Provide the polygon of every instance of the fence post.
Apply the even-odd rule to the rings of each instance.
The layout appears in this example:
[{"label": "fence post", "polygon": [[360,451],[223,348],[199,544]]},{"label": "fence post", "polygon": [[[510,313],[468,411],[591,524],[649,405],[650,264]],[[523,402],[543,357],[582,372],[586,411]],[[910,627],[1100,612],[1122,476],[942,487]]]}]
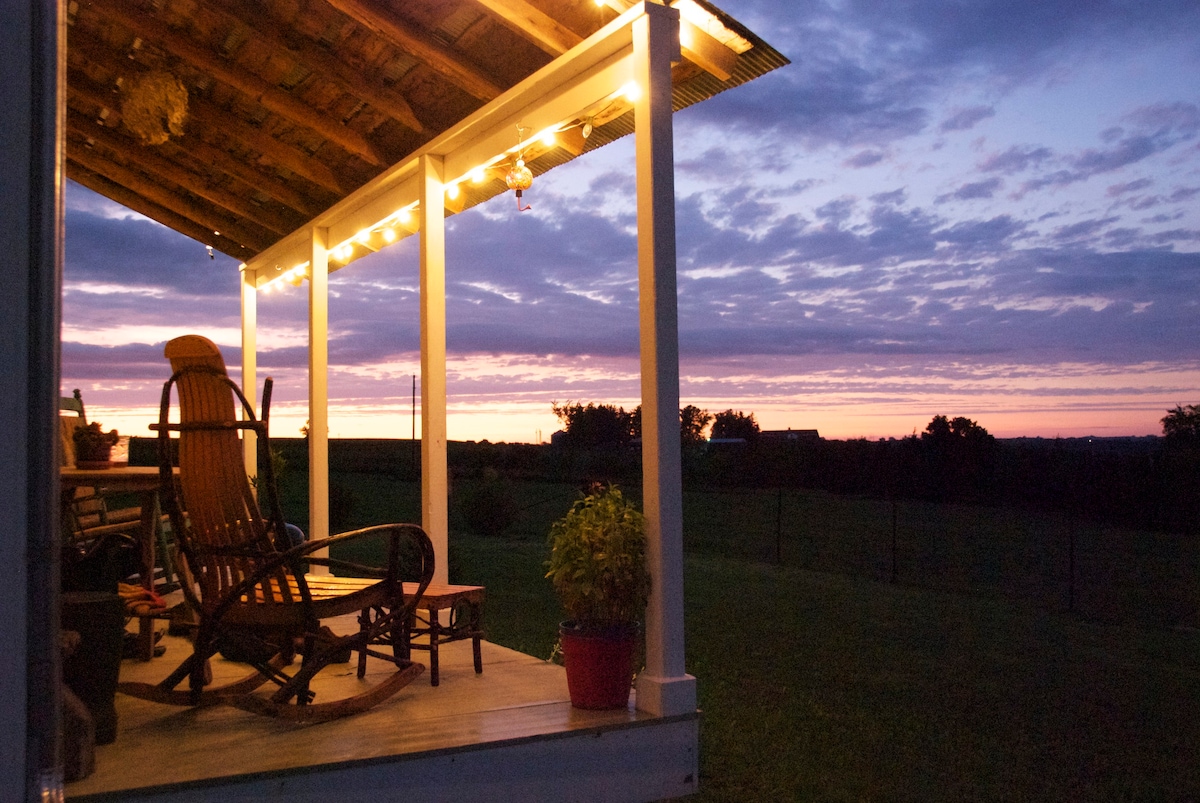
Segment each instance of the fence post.
[{"label": "fence post", "polygon": [[777,489],[776,543],[775,546],[775,559],[777,564],[782,564],[782,537],[781,533],[782,511],[782,488],[780,485]]},{"label": "fence post", "polygon": [[1068,612],[1073,612],[1074,608],[1075,586],[1075,534],[1076,526],[1073,517],[1068,524],[1068,535],[1069,539],[1068,548]]},{"label": "fence post", "polygon": [[891,554],[891,583],[896,585],[898,578],[897,547],[898,513],[898,502],[893,491],[891,502],[892,511]]}]

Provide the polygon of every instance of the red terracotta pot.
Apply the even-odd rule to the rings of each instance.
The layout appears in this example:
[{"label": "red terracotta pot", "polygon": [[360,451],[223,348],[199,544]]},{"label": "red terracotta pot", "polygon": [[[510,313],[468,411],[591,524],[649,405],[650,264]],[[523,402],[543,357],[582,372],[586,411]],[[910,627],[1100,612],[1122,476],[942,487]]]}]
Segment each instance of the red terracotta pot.
[{"label": "red terracotta pot", "polygon": [[560,625],[561,644],[571,703],[576,708],[597,710],[623,708],[628,705],[634,671],[633,658],[636,643],[637,629],[634,625],[616,626],[597,629],[583,629],[570,620]]}]

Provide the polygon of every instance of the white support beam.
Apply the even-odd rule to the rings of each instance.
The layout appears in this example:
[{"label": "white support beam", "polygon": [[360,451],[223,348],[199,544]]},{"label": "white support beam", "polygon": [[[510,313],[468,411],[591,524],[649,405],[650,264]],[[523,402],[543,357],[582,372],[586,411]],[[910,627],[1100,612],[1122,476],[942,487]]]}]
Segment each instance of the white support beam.
[{"label": "white support beam", "polygon": [[[311,232],[311,246],[309,276],[309,410],[308,437],[309,469],[309,539],[314,541],[329,537],[328,501],[328,230],[321,227],[314,227]],[[326,556],[326,550],[320,550],[317,555]]]},{"label": "white support beam", "polygon": [[420,265],[421,399],[421,489],[422,525],[432,541],[435,555],[434,583],[448,583],[448,481],[446,448],[447,426],[445,277],[444,164],[439,156],[426,155],[420,158]]},{"label": "white support beam", "polygon": [[[329,231],[329,242],[331,247],[356,236],[361,229],[370,227],[416,201],[420,191],[420,179],[415,167],[411,173],[403,176],[386,192],[364,200],[362,204],[338,219],[330,222]],[[407,231],[400,231],[401,237],[406,236]]]},{"label": "white support beam", "polygon": [[[679,32],[681,52],[676,59],[681,55],[722,81],[729,80],[737,60],[737,52],[709,33],[706,27],[712,27],[722,32],[728,40],[738,38],[727,29],[710,13],[689,0],[676,0],[675,5],[681,13]],[[599,0],[619,13],[624,13],[636,4],[635,0]]]},{"label": "white support beam", "polygon": [[643,15],[633,22],[635,78],[643,91],[635,104],[635,130],[642,408],[643,500],[647,534],[647,558],[652,584],[646,619],[646,668],[637,678],[637,707],[663,717],[696,711],[696,680],[684,672],[682,506],[679,407],[679,381],[671,63],[679,58],[678,10],[645,2]]},{"label": "white support beam", "polygon": [[540,70],[426,144],[410,158],[391,167],[302,228],[290,234],[247,261],[257,272],[260,285],[309,260],[309,232],[315,226],[329,228],[328,247],[333,247],[417,201],[421,191],[420,159],[427,154],[444,158],[443,182],[459,179],[475,167],[497,158],[516,145],[517,123],[535,132],[595,110],[633,78],[631,21],[640,15],[640,7],[631,9]]},{"label": "white support beam", "polygon": [[[243,391],[255,409],[256,414],[260,412],[257,407],[256,389],[257,377],[257,287],[255,271],[244,268],[241,275],[241,382]],[[247,475],[253,477],[258,474],[257,455],[257,438],[254,432],[247,430],[243,432],[243,455]]]}]

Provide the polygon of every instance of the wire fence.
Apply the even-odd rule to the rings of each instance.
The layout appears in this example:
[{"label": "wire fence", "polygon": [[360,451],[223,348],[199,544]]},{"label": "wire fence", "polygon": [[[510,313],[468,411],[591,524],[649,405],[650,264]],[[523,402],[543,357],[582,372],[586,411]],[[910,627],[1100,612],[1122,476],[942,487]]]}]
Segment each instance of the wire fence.
[{"label": "wire fence", "polygon": [[1200,627],[1200,546],[1194,536],[1158,533],[1100,525],[1064,516],[1005,508],[838,496],[814,491],[792,490],[707,489],[685,491],[685,549],[697,553],[851,575],[924,588],[1025,601],[1050,610],[1069,611],[1095,621],[1170,627]]}]

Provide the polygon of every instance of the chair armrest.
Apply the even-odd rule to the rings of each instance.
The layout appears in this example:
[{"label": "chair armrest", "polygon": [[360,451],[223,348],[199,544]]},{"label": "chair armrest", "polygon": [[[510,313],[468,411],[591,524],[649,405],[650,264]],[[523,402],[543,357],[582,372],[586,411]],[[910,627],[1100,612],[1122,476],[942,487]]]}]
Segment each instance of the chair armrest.
[{"label": "chair armrest", "polygon": [[[427,558],[426,562],[432,564],[432,546],[427,535],[419,526],[412,524],[386,524],[372,526],[342,533],[323,539],[306,542],[291,548],[279,556],[284,561],[306,560],[319,565],[326,565],[360,569],[371,573],[366,576],[382,576],[390,569],[399,567],[390,566],[380,567],[367,566],[337,559],[307,557],[310,553],[348,542],[355,541],[368,537],[390,534],[397,536],[406,532],[411,534],[422,547],[423,558]],[[394,560],[398,556],[390,555],[388,560]],[[423,547],[428,544],[428,551]]]},{"label": "chair armrest", "polygon": [[[386,524],[369,527],[298,545],[284,552],[274,554],[234,588],[230,590],[213,611],[213,615],[219,617],[222,611],[251,592],[261,582],[280,569],[287,567],[297,579],[304,604],[311,604],[311,597],[303,578],[303,572],[297,570],[297,564],[302,561],[323,562],[327,560],[307,557],[311,552],[323,549],[331,545],[360,539],[369,536],[391,535],[395,543],[406,534],[415,543],[420,553],[422,569],[418,590],[413,599],[420,599],[433,578],[434,560],[432,544],[426,533],[419,526],[412,524]],[[404,581],[398,574],[398,550],[393,548],[389,550],[389,566],[383,571],[383,579],[400,584]]]}]

